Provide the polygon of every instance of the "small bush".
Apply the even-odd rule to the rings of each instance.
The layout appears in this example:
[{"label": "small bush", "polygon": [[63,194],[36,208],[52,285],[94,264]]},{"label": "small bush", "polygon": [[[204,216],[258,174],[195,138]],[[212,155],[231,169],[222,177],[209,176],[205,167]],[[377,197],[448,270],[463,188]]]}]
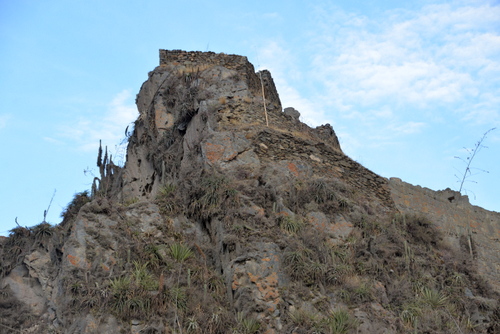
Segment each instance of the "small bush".
[{"label": "small bush", "polygon": [[170,183],[167,183],[160,188],[156,196],[156,204],[158,204],[160,208],[160,212],[163,214],[173,213],[175,210],[174,197],[176,189],[176,186]]},{"label": "small bush", "polygon": [[293,234],[295,234],[301,230],[304,224],[301,220],[293,218],[289,216],[287,216],[281,215],[278,220],[280,228],[288,233]]},{"label": "small bush", "polygon": [[239,204],[238,193],[236,189],[230,187],[229,181],[225,176],[211,175],[201,179],[200,183],[192,194],[190,199],[189,212],[191,216],[203,219],[208,219],[222,213],[229,208],[233,208]]},{"label": "small bush", "polygon": [[168,299],[177,309],[184,310],[187,308],[187,296],[186,291],[184,288],[180,287],[172,287],[166,292],[167,294]]},{"label": "small bush", "polygon": [[153,291],[158,290],[158,280],[154,278],[147,268],[148,263],[141,263],[137,261],[134,261],[134,269],[132,273],[134,279],[137,286],[147,291]]},{"label": "small bush", "polygon": [[40,240],[49,237],[53,234],[53,227],[49,223],[43,222],[29,229],[31,230],[31,231],[35,238],[35,239]]},{"label": "small bush", "polygon": [[128,294],[130,290],[132,281],[131,281],[130,277],[126,276],[122,277],[116,278],[110,281],[110,285],[111,291],[114,295],[119,296],[124,296]]},{"label": "small bush", "polygon": [[139,202],[139,198],[137,197],[134,197],[130,198],[124,201],[123,204],[126,208],[127,207],[134,204]]},{"label": "small bush", "polygon": [[353,289],[352,290],[352,294],[354,299],[359,302],[365,302],[369,301],[373,299],[371,288],[368,284],[363,282]]},{"label": "small bush", "polygon": [[422,309],[416,305],[410,304],[405,306],[404,307],[400,314],[400,317],[407,326],[413,327],[417,324],[418,319],[422,313]]},{"label": "small bush", "polygon": [[322,282],[324,279],[327,268],[325,264],[315,261],[311,261],[305,265],[305,274],[303,278],[305,283]]},{"label": "small bush", "polygon": [[161,187],[158,192],[157,197],[158,198],[165,198],[169,196],[171,194],[175,192],[176,188],[175,184],[167,183]]},{"label": "small bush", "polygon": [[304,279],[304,275],[307,273],[305,268],[310,261],[310,258],[312,254],[312,250],[305,248],[301,248],[296,250],[286,252],[284,255],[284,262],[292,278],[299,279]]},{"label": "small bush", "polygon": [[86,203],[90,202],[91,199],[88,191],[84,191],[79,193],[75,194],[73,199],[63,211],[60,216],[63,218],[61,225],[66,223],[72,219],[74,219],[80,210]]},{"label": "small bush", "polygon": [[328,201],[334,200],[336,198],[335,191],[334,187],[325,179],[319,178],[320,179],[315,179],[309,182],[308,187],[309,185],[309,191],[312,193],[314,201],[319,204],[324,203]]},{"label": "small bush", "polygon": [[406,232],[410,235],[415,242],[428,246],[440,246],[442,241],[442,233],[434,227],[432,223],[429,219],[422,215],[408,214],[404,215],[399,215],[394,218],[394,221],[401,225]]},{"label": "small bush", "polygon": [[237,322],[238,324],[235,333],[242,334],[253,334],[258,332],[261,326],[259,322],[256,319],[244,317],[243,313],[238,313],[237,316]]},{"label": "small bush", "polygon": [[318,314],[302,309],[296,309],[290,312],[289,311],[289,315],[294,324],[299,327],[305,329],[310,329],[316,326],[317,326],[318,323],[320,319]]},{"label": "small bush", "polygon": [[350,200],[344,197],[339,197],[337,200],[339,208],[346,210],[352,205]]},{"label": "small bush", "polygon": [[357,324],[357,321],[351,317],[347,310],[343,309],[339,309],[335,310],[332,310],[324,320],[325,327],[329,330],[330,333],[335,334],[341,334],[348,333],[352,329],[356,328]]},{"label": "small bush", "polygon": [[9,230],[9,237],[11,241],[12,239],[12,243],[16,244],[17,241],[22,239],[27,238],[31,236],[31,230],[24,227],[19,226]]}]

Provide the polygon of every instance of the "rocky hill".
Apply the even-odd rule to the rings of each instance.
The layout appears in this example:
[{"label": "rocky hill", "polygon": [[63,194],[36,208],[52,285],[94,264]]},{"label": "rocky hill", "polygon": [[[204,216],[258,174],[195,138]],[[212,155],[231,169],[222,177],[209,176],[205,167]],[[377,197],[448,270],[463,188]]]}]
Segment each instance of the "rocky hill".
[{"label": "rocky hill", "polygon": [[116,166],[105,149],[99,148],[97,163],[100,172],[90,191],[79,193],[63,212],[63,222],[55,227],[45,223],[29,228],[16,227],[0,243],[0,333],[473,333],[500,333],[499,280],[499,214],[471,206],[465,198],[451,191],[435,192],[376,175],[345,155],[330,124],[312,128],[300,122],[297,109],[283,108],[269,71],[256,72],[245,57],[225,54],[160,50],[160,65],[150,73],[135,100],[140,113],[129,140],[125,167]]}]

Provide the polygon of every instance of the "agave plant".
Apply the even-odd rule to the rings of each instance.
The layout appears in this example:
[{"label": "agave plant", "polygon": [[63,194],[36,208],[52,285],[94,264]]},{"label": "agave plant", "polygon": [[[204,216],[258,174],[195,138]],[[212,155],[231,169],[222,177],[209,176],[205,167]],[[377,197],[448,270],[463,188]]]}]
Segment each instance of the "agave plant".
[{"label": "agave plant", "polygon": [[193,254],[192,250],[187,246],[182,244],[183,243],[175,243],[170,245],[170,253],[173,258],[178,262],[182,263],[183,262],[192,256]]},{"label": "agave plant", "polygon": [[436,309],[445,307],[448,302],[448,296],[441,292],[436,290],[425,287],[424,286],[421,290],[420,300],[425,304],[431,308]]},{"label": "agave plant", "polygon": [[242,314],[241,312],[237,314],[237,318],[238,326],[236,332],[236,333],[247,334],[253,334],[258,332],[261,326],[259,322],[256,319],[248,317],[244,317],[243,312]]},{"label": "agave plant", "polygon": [[343,309],[336,309],[338,310],[333,310],[329,312],[328,316],[324,319],[325,327],[333,334],[342,334],[346,333],[352,329],[356,327],[357,323],[355,319],[352,319],[350,315],[347,310]]},{"label": "agave plant", "polygon": [[287,216],[282,216],[279,218],[279,222],[280,228],[289,233],[294,234],[298,232],[303,226],[303,222],[298,219],[295,219],[291,217]]}]

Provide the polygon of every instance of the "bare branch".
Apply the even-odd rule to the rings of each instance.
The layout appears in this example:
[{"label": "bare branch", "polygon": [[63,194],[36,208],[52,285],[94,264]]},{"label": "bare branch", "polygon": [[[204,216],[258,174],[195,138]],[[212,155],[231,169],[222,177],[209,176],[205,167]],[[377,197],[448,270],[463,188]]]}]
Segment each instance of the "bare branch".
[{"label": "bare branch", "polygon": [[44,214],[43,223],[46,223],[46,217],[50,209],[51,205],[56,193],[56,189],[55,189],[48,206],[47,210],[44,210]]},{"label": "bare branch", "polygon": [[[496,129],[497,128],[491,128],[483,134],[479,141],[475,144],[474,148],[470,149],[465,148],[465,150],[470,154],[465,159],[458,157],[455,156],[455,158],[462,160],[466,165],[465,171],[464,171],[462,176],[460,185],[459,192],[462,192],[463,185],[466,179],[469,177],[478,174],[472,174],[471,168],[472,161],[482,148],[487,148],[486,146],[482,145],[483,142],[486,138],[489,133],[490,132]],[[484,170],[478,169],[482,172],[484,172],[488,173],[490,172]]]}]

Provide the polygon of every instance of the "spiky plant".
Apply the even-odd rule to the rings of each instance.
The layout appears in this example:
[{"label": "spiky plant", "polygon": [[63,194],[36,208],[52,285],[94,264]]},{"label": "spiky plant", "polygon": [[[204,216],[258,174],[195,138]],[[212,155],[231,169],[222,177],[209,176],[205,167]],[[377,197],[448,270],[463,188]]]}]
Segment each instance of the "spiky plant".
[{"label": "spiky plant", "polygon": [[400,314],[400,318],[402,319],[405,324],[411,327],[415,327],[416,324],[418,319],[422,313],[422,309],[418,306],[414,304],[407,304],[403,309]]},{"label": "spiky plant", "polygon": [[420,292],[420,301],[431,308],[432,309],[436,309],[445,307],[447,305],[449,298],[445,294],[440,291],[439,291],[425,287],[423,287]]},{"label": "spiky plant", "polygon": [[325,326],[329,331],[330,333],[335,334],[343,334],[348,332],[356,327],[357,323],[345,309],[337,309],[329,312],[328,316],[324,320]]},{"label": "spiky plant", "polygon": [[183,262],[190,258],[193,254],[192,250],[187,246],[181,243],[174,243],[169,246],[171,256],[178,262],[182,263]]},{"label": "spiky plant", "polygon": [[280,228],[288,233],[293,234],[298,233],[303,226],[303,225],[302,221],[300,219],[296,219],[289,216],[280,216],[279,220],[279,224]]},{"label": "spiky plant", "polygon": [[31,228],[32,233],[38,241],[39,240],[43,239],[46,237],[50,237],[53,233],[53,228],[50,224],[46,222],[43,222]]},{"label": "spiky plant", "polygon": [[253,334],[258,332],[261,326],[259,322],[255,319],[250,317],[245,317],[243,313],[241,312],[237,314],[237,321],[238,325],[236,331],[236,333],[245,334]]}]

